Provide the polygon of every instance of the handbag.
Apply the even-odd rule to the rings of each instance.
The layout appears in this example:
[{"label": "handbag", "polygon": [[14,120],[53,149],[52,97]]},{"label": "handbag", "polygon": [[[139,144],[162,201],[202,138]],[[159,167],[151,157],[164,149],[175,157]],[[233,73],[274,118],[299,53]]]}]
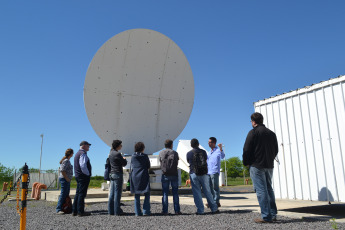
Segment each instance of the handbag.
[{"label": "handbag", "polygon": [[109,181],[110,181],[110,177],[111,167],[109,158],[107,158],[105,166],[104,176],[104,180]]},{"label": "handbag", "polygon": [[62,206],[62,210],[65,214],[69,214],[72,213],[72,202],[70,196],[67,196],[63,205]]}]

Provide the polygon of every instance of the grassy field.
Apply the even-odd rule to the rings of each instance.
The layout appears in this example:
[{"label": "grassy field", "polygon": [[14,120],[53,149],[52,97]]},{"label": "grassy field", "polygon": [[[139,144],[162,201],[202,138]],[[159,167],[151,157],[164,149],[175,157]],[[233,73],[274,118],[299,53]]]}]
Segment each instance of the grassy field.
[{"label": "grassy field", "polygon": [[[101,188],[101,184],[105,182],[103,176],[93,176],[95,177],[91,177],[90,184],[89,183],[89,188]],[[77,187],[77,183],[74,177],[73,178],[71,182],[71,188],[75,188]]]},{"label": "grassy field", "polygon": [[[228,177],[227,185],[229,186],[244,185],[245,185],[244,179],[243,177],[239,177],[235,178]],[[248,185],[252,185],[252,182],[250,177],[246,177],[245,179],[248,179]]]}]

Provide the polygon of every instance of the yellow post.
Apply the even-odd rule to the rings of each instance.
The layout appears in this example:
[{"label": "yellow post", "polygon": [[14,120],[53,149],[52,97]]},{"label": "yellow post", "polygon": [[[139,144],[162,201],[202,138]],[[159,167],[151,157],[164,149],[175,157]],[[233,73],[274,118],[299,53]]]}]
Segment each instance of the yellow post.
[{"label": "yellow post", "polygon": [[28,167],[25,162],[25,166],[23,167],[22,176],[22,188],[21,199],[22,207],[20,217],[20,230],[25,230],[26,228],[26,212],[27,200],[28,182],[28,173],[29,175]]}]

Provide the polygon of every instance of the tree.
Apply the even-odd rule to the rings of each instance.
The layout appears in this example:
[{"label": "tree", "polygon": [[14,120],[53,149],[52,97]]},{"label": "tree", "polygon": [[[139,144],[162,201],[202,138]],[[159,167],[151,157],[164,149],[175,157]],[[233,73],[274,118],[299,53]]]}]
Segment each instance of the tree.
[{"label": "tree", "polygon": [[244,175],[243,174],[243,164],[239,157],[233,157],[228,159],[225,161],[224,159],[221,163],[221,167],[223,170],[224,173],[225,171],[225,163],[226,161],[227,171],[227,177],[231,177],[233,178]]},{"label": "tree", "polygon": [[12,180],[12,177],[14,173],[14,168],[10,168],[6,167],[0,163],[0,181],[3,182],[8,182]]},{"label": "tree", "polygon": [[189,178],[189,173],[184,171],[185,170],[181,170],[181,184],[185,183],[187,179],[188,181]]}]

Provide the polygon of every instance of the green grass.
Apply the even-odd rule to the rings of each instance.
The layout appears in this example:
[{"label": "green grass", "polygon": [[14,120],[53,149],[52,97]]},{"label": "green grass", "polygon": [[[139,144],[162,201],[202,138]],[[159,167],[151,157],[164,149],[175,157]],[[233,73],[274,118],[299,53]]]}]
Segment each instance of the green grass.
[{"label": "green grass", "polygon": [[[227,185],[230,186],[232,186],[245,185],[243,177],[238,177],[234,178],[228,177]],[[250,177],[246,177],[245,179],[249,179],[248,184],[248,185],[252,185],[252,182]]]},{"label": "green grass", "polygon": [[[105,182],[103,176],[93,176],[95,177],[91,177],[90,181],[89,188],[101,188],[101,184]],[[77,183],[74,177],[73,178],[71,181],[71,188],[75,188],[77,187]]]}]

